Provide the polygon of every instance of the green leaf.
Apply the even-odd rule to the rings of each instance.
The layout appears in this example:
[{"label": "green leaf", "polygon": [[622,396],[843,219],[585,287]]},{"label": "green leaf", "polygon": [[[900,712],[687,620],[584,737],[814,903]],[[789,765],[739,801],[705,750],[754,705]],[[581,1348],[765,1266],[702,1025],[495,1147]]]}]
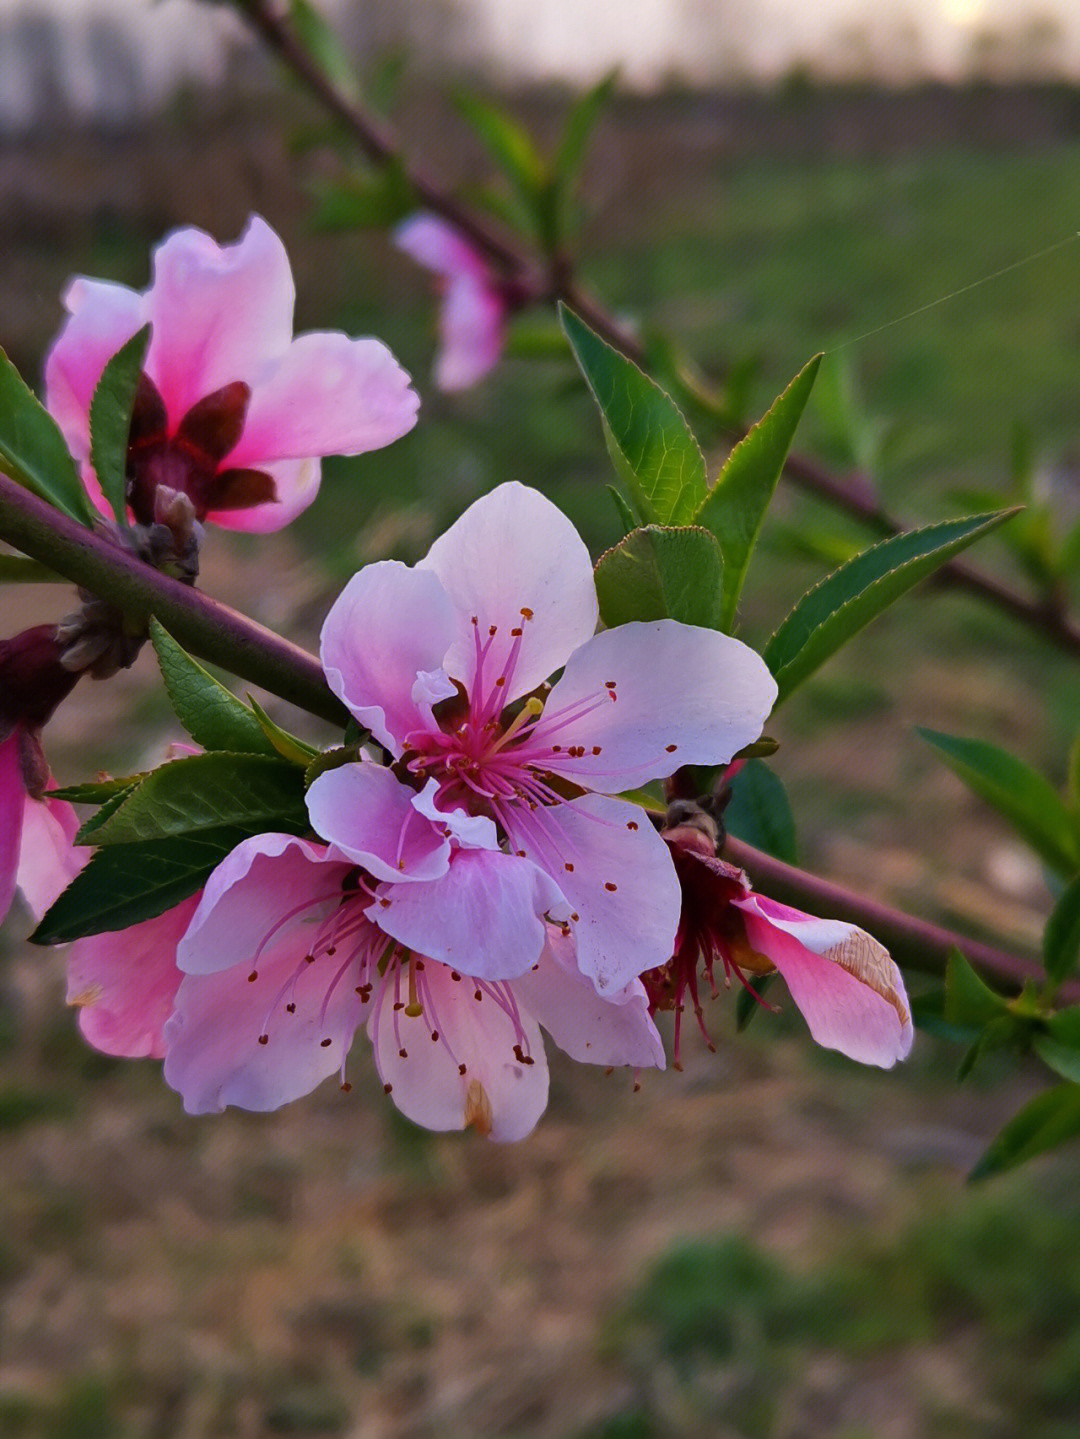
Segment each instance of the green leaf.
[{"label": "green leaf", "polygon": [[975,793],[1003,814],[1047,864],[1067,877],[1075,874],[1080,867],[1080,844],[1072,818],[1063,801],[1046,779],[1016,757],[988,742],[952,736],[920,727],[916,732],[937,750],[951,770]]},{"label": "green leaf", "polygon": [[97,830],[101,828],[138,785],[128,784],[127,786],[104,798],[96,812],[83,822],[75,836],[74,843],[80,845],[93,845],[97,842],[94,836]]},{"label": "green leaf", "polygon": [[969,1175],[969,1181],[980,1180],[1014,1167],[1069,1140],[1080,1137],[1080,1084],[1064,1083],[1038,1095],[1018,1112],[999,1133]]},{"label": "green leaf", "polygon": [[307,0],[290,0],[290,17],[294,34],[336,90],[349,100],[359,99],[360,87],[357,75],[346,55],[338,36],[317,8]]},{"label": "green leaf", "polygon": [[1080,1007],[1075,1006],[1047,1017],[1044,1021],[1045,1033],[1035,1036],[1032,1046],[1040,1058],[1060,1076],[1073,1082],[1080,1083]]},{"label": "green leaf", "polygon": [[147,844],[100,849],[57,899],[30,938],[36,945],[64,943],[92,934],[123,929],[166,912],[201,888],[214,868],[249,834],[245,829],[226,827],[194,835],[154,840]]},{"label": "green leaf", "polygon": [[548,183],[549,175],[548,167],[525,128],[501,109],[471,94],[460,92],[454,98],[459,111],[483,142],[520,195],[534,207],[540,192]]},{"label": "green leaf", "polygon": [[187,654],[158,621],[151,619],[150,634],[169,697],[178,719],[197,744],[210,751],[275,755],[276,748],[265,732],[256,714]]},{"label": "green leaf", "polygon": [[277,754],[292,763],[306,768],[320,752],[317,748],[291,735],[272,720],[253,697],[249,694],[248,698],[257,720],[264,734]]},{"label": "green leaf", "polygon": [[618,76],[617,68],[611,70],[597,83],[578,98],[569,111],[554,163],[555,173],[564,185],[572,182],[583,161],[589,140],[598,120],[610,101]]},{"label": "green leaf", "polygon": [[614,503],[625,531],[628,533],[638,526],[638,521],[626,499],[614,485],[607,485],[606,488]]},{"label": "green leaf", "polygon": [[276,757],[217,752],[176,759],[150,772],[137,788],[132,790],[93,833],[92,842],[98,846],[124,845],[230,827],[248,834],[271,831],[301,834],[311,828],[303,801],[303,774],[296,766]]},{"label": "green leaf", "polygon": [[126,482],[127,452],[135,397],[151,334],[151,326],[147,323],[107,363],[95,389],[90,406],[91,458],[96,477],[119,525],[123,528],[127,523]]},{"label": "green leaf", "polygon": [[608,448],[617,469],[630,489],[631,498],[646,523],[678,525],[691,522],[707,491],[706,467],[702,452],[675,402],[639,368],[602,339],[563,304],[559,304],[560,319],[571,349],[601,411]]},{"label": "green leaf", "polygon": [[134,775],[114,778],[110,777],[101,780],[53,789],[47,792],[49,798],[84,804],[101,804],[118,794],[132,789],[145,778],[148,770]]},{"label": "green leaf", "polygon": [[315,206],[309,222],[313,231],[330,233],[367,228],[391,228],[413,211],[417,204],[415,193],[400,164],[395,162],[376,172],[354,172],[341,179],[319,182],[314,186]]},{"label": "green leaf", "polygon": [[58,583],[71,584],[70,580],[50,569],[42,563],[27,556],[15,554],[0,554],[0,584]]},{"label": "green leaf", "polygon": [[767,413],[733,449],[717,481],[692,518],[709,529],[719,538],[724,560],[724,628],[729,629],[734,625],[738,602],[755,545],[778,482],[800,417],[810,395],[822,356],[816,356],[807,363]]},{"label": "green leaf", "polygon": [[948,957],[946,975],[946,991],[944,1018],[950,1024],[960,1026],[989,1024],[1007,1014],[1007,1001],[985,984],[960,951],[953,948]]},{"label": "green leaf", "polygon": [[1067,787],[1068,805],[1075,815],[1080,819],[1080,734],[1078,734],[1071,744],[1068,761]]},{"label": "green leaf", "polygon": [[0,349],[0,471],[81,524],[92,528],[97,517],[85,491],[77,469],[58,426],[22,379],[6,354]]},{"label": "green leaf", "polygon": [[634,530],[598,560],[595,575],[601,617],[609,628],[633,621],[649,621],[666,618],[708,628],[717,628],[719,622],[723,567],[717,540],[705,529],[650,526]]},{"label": "green leaf", "polygon": [[724,811],[724,826],[732,835],[788,864],[797,864],[797,844],[794,818],[784,785],[769,765],[758,759],[750,759],[746,763],[731,783],[731,798]]},{"label": "green leaf", "polygon": [[1075,972],[1080,956],[1080,878],[1076,878],[1063,892],[1048,920],[1043,937],[1043,960],[1047,975],[1055,989]]},{"label": "green leaf", "polygon": [[941,522],[882,541],[844,564],[803,596],[770,639],[763,656],[779,686],[778,705],[843,645],[897,599],[955,555],[1005,521],[1014,511]]}]

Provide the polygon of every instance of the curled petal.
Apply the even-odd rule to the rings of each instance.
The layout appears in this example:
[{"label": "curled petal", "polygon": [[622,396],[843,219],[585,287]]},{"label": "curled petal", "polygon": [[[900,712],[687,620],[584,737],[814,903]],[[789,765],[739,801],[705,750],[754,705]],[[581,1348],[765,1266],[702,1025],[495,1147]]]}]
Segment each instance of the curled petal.
[{"label": "curled petal", "polygon": [[414,427],[419,402],[407,375],[384,344],[373,338],[354,339],[337,332],[314,332],[297,337],[266,378],[254,386],[242,435],[228,459],[231,466],[261,468],[275,461],[336,454],[355,455],[392,443]]},{"label": "curled petal", "polygon": [[[598,613],[591,561],[585,545],[566,516],[544,496],[515,482],[505,483],[475,502],[433,545],[416,570],[436,573],[456,612],[456,636],[442,667],[464,683],[474,703],[506,673],[501,704],[527,693],[565,662],[567,655],[594,633]],[[481,664],[477,658],[478,640],[485,648]]]},{"label": "curled petal", "polygon": [[392,982],[378,1001],[369,1026],[378,1072],[398,1108],[414,1122],[436,1131],[458,1130],[470,1125],[496,1141],[514,1141],[531,1132],[547,1104],[548,1073],[541,1035],[535,1019],[516,1011],[511,985],[502,987],[502,992],[482,991],[468,979],[454,980],[446,967],[424,960],[424,1013],[411,1018],[395,1007]]},{"label": "curled petal", "polygon": [[548,943],[535,968],[514,982],[514,991],[523,1008],[534,1016],[558,1046],[575,1060],[605,1066],[666,1067],[663,1041],[649,1013],[648,995],[637,980],[601,999],[591,982],[579,971],[574,940],[552,925],[548,932]]},{"label": "curled petal", "polygon": [[856,1061],[888,1068],[909,1054],[914,1036],[909,1004],[900,971],[881,945],[859,928],[839,921],[817,919],[758,894],[732,901],[743,912],[748,940],[753,948],[770,959],[782,975],[817,1044],[840,1051]]},{"label": "curled petal", "polygon": [[415,806],[416,792],[400,782],[388,768],[372,762],[347,764],[320,775],[307,790],[307,804],[311,822],[318,833],[332,845],[337,857],[346,857],[380,880],[432,880],[445,874],[449,866],[450,842]]},{"label": "curled petal", "polygon": [[442,346],[435,365],[434,376],[437,387],[446,392],[455,392],[470,388],[494,368],[502,351],[505,340],[506,305],[500,293],[483,280],[466,276],[452,281],[444,298],[440,318]]},{"label": "curled petal", "polygon": [[232,382],[245,381],[254,388],[266,368],[284,355],[291,342],[295,292],[287,254],[280,238],[259,216],[252,216],[241,238],[233,245],[219,246],[211,236],[194,227],[174,231],[155,252],[152,284],[146,296],[146,316],[154,326],[146,368],[165,401],[171,423],[175,426],[197,401]]},{"label": "curled petal", "polygon": [[264,941],[272,931],[278,944],[292,939],[295,953],[297,936],[305,935],[341,901],[341,883],[351,866],[328,856],[324,846],[287,835],[270,833],[254,836],[242,842],[212,871],[186,934],[177,947],[178,968],[192,974],[211,974],[237,965],[247,975]]},{"label": "curled petal", "polygon": [[[549,769],[606,792],[618,792],[670,774],[685,764],[720,765],[759,736],[777,695],[776,684],[760,656],[739,641],[718,632],[669,620],[629,623],[596,635],[569,657],[564,674],[548,696],[536,741],[550,732],[559,749],[544,760]],[[576,757],[568,754],[571,747],[585,751]]]},{"label": "curled petal", "polygon": [[75,941],[69,950],[67,1004],[78,1007],[80,1029],[90,1045],[114,1056],[162,1058],[165,1052],[163,1031],[183,976],[175,963],[176,947],[198,905],[198,894],[163,914],[119,932],[104,933]]},{"label": "curled petal", "polygon": [[437,576],[391,560],[368,565],[351,579],[329,611],[321,633],[321,655],[329,686],[355,716],[397,758],[409,733],[423,725],[426,714],[413,696],[418,674],[439,669],[457,627],[452,605]]},{"label": "curled petal", "polygon": [[455,850],[446,876],[432,882],[380,887],[378,901],[365,912],[387,933],[414,952],[439,960],[467,975],[494,980],[511,979],[526,972],[538,960],[546,939],[545,913],[557,918],[568,911],[558,887],[536,866],[513,855],[484,849]]},{"label": "curled petal", "polygon": [[665,963],[672,955],[681,906],[681,888],[667,847],[638,806],[599,795],[586,795],[572,802],[528,813],[519,808],[506,816],[511,845],[550,874],[567,900],[579,967],[605,999],[618,992],[641,973]]},{"label": "curled petal", "polygon": [[61,800],[26,798],[17,884],[34,919],[38,921],[68,884],[90,859],[91,850],[75,848],[73,841],[79,827],[79,821],[71,805]]}]

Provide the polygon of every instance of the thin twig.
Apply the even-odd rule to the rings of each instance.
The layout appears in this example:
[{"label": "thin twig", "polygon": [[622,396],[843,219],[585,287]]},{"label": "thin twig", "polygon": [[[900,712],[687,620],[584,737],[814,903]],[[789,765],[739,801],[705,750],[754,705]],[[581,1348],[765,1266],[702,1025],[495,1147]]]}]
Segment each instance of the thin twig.
[{"label": "thin twig", "polygon": [[[346,128],[373,164],[399,167],[422,205],[448,221],[502,272],[514,278],[539,277],[540,269],[520,247],[451,195],[444,186],[415,165],[406,164],[399,139],[390,126],[343,93],[333,84],[269,0],[237,0],[238,7],[268,46]],[[1080,658],[1080,628],[1059,608],[1031,597],[962,562],[953,560],[941,567],[933,583],[974,594],[1042,635],[1065,652]],[[904,527],[881,507],[869,482],[857,473],[840,478],[803,454],[789,454],[784,471],[789,480],[864,523],[883,537],[903,532]],[[560,255],[558,265],[549,266],[532,290],[547,300],[562,300],[605,340],[637,364],[647,360],[643,344],[598,302],[576,285],[568,258]],[[730,430],[730,438],[738,441],[746,430]]]}]

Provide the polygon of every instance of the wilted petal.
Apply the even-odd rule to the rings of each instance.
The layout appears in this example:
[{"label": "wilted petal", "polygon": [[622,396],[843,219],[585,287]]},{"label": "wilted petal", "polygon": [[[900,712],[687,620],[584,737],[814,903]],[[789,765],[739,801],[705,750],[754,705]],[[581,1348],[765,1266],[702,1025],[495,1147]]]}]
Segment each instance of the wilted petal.
[{"label": "wilted petal", "polygon": [[267,378],[254,386],[242,436],[227,460],[230,466],[261,468],[274,461],[335,454],[356,455],[392,443],[414,427],[419,402],[407,375],[384,344],[373,338],[353,339],[340,332],[315,332],[297,337]]},{"label": "wilted petal", "polygon": [[501,993],[485,992],[468,979],[454,980],[446,967],[424,960],[424,1012],[412,1018],[393,1006],[397,992],[391,980],[378,1000],[368,1030],[374,1046],[376,1067],[396,1106],[413,1121],[435,1131],[456,1130],[472,1125],[495,1140],[512,1141],[529,1134],[547,1105],[548,1074],[542,1039],[535,1019],[514,1010],[513,986],[501,986]]},{"label": "wilted petal", "polygon": [[89,409],[94,391],[108,361],[141,328],[146,319],[144,296],[122,285],[77,277],[69,285],[63,300],[69,314],[45,361],[45,404],[60,428],[76,460],[87,461],[90,453]]},{"label": "wilted petal", "polygon": [[378,901],[366,912],[381,928],[411,950],[443,962],[468,975],[494,980],[510,979],[527,971],[538,960],[546,939],[545,912],[556,918],[568,909],[557,887],[542,870],[516,856],[483,849],[455,850],[446,876],[433,882],[381,887]]},{"label": "wilted petal", "polygon": [[35,920],[39,920],[63,890],[90,859],[90,848],[76,848],[73,843],[80,823],[71,805],[61,800],[37,800],[26,797],[17,884]]},{"label": "wilted petal", "polygon": [[574,940],[555,927],[549,927],[547,945],[535,969],[514,982],[514,991],[523,1009],[535,1017],[557,1045],[577,1061],[608,1066],[665,1067],[664,1044],[649,1013],[648,995],[638,980],[602,999],[578,967]]},{"label": "wilted petal", "polygon": [[368,565],[351,579],[329,611],[321,633],[321,656],[329,686],[359,721],[398,758],[407,735],[422,724],[425,717],[413,694],[418,674],[439,669],[457,627],[453,606],[437,576],[391,560]]},{"label": "wilted petal", "polygon": [[271,833],[252,836],[237,846],[211,873],[186,934],[178,946],[177,962],[182,971],[206,975],[238,966],[246,978],[265,939],[273,932],[275,946],[308,933],[340,903],[342,880],[351,866],[328,859],[324,846],[291,836]]},{"label": "wilted petal", "polygon": [[910,1011],[902,976],[884,948],[863,930],[839,921],[818,919],[758,894],[732,901],[743,914],[750,946],[771,960],[784,979],[816,1042],[860,1062],[888,1068],[909,1054],[914,1036]]},{"label": "wilted petal", "polygon": [[586,795],[572,802],[530,812],[520,806],[508,815],[511,845],[546,870],[555,880],[571,908],[570,926],[575,939],[578,965],[605,998],[619,991],[642,972],[665,963],[672,953],[681,907],[681,890],[668,848],[636,805],[598,795]]},{"label": "wilted petal", "polygon": [[309,786],[306,799],[313,828],[339,853],[381,880],[432,880],[447,873],[451,843],[415,806],[416,792],[400,782],[389,769],[372,761],[346,764],[321,775]]},{"label": "wilted petal", "polygon": [[[512,672],[502,690],[502,704],[530,691],[566,661],[567,655],[594,633],[598,613],[591,561],[586,547],[567,517],[543,495],[512,481],[477,500],[434,544],[416,569],[435,572],[457,613],[455,641],[442,667],[464,683],[475,703],[478,689],[489,690],[512,663]],[[482,664],[482,686],[476,685],[477,639],[488,648]]]},{"label": "wilted petal", "polygon": [[434,378],[438,387],[445,392],[456,392],[472,387],[496,365],[504,345],[506,320],[506,305],[500,293],[483,280],[468,276],[452,281],[443,300],[440,317],[441,349],[434,368]]},{"label": "wilted petal", "polygon": [[268,365],[283,356],[290,345],[295,294],[289,261],[282,241],[264,220],[254,215],[238,242],[222,247],[208,234],[192,227],[172,233],[155,252],[152,285],[146,296],[147,317],[154,327],[146,368],[161,393],[174,426],[201,399],[235,380],[255,386]]},{"label": "wilted petal", "polygon": [[119,932],[104,933],[75,941],[69,950],[67,1003],[79,1008],[79,1024],[86,1041],[107,1054],[128,1057],[163,1057],[165,1050],[163,1030],[183,976],[176,964],[176,947],[197,907],[200,896],[195,895],[163,914]]},{"label": "wilted petal", "polygon": [[[628,624],[597,634],[570,657],[563,675],[550,693],[536,734],[560,748],[544,761],[552,771],[578,779],[590,788],[616,793],[670,774],[685,764],[720,765],[759,736],[777,695],[777,686],[760,656],[739,641],[715,631],[667,620]],[[567,754],[570,746],[586,751],[576,758]]]}]

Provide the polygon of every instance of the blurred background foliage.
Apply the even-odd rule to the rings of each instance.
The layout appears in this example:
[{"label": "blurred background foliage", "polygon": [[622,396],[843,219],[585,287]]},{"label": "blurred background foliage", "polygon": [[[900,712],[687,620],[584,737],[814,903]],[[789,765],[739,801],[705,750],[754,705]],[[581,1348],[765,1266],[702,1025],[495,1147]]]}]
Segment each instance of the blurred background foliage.
[{"label": "blurred background foliage", "polygon": [[[0,938],[0,1127],[5,1132],[0,1204],[0,1433],[46,1439],[267,1434],[642,1439],[710,1433],[748,1439],[1071,1436],[1080,1403],[1075,1151],[968,1192],[961,1180],[1002,1120],[1040,1087],[1037,1072],[991,1054],[962,1089],[952,1084],[957,1052],[925,1036],[901,1074],[864,1073],[812,1048],[789,1006],[737,1038],[728,997],[709,1016],[719,1055],[688,1045],[686,1072],[629,1083],[554,1063],[552,1109],[534,1138],[513,1150],[415,1131],[383,1101],[364,1052],[348,1099],[330,1088],[278,1115],[187,1119],[152,1064],[114,1063],[85,1049],[61,1003],[62,955],[26,951],[17,917]],[[1080,92],[1060,77],[998,85],[999,73],[885,91],[865,77],[836,86],[798,68],[771,91],[677,87],[615,95],[583,171],[582,279],[619,314],[680,341],[713,383],[736,385],[753,419],[814,351],[833,347],[798,443],[838,468],[870,471],[888,508],[912,524],[1022,494],[1029,501],[1028,546],[994,539],[975,558],[1023,583],[1080,516],[1080,244],[853,344],[844,343],[1073,233],[1080,208]],[[428,281],[377,232],[316,231],[312,195],[340,172],[318,109],[249,59],[212,93],[193,86],[137,125],[51,116],[0,141],[1,342],[27,376],[37,376],[72,272],[146,284],[150,247],[173,225],[197,223],[227,241],[257,209],[286,237],[298,283],[297,327],[378,333],[414,374],[424,402],[417,431],[385,452],[327,464],[321,499],[287,534],[264,541],[215,534],[205,553],[205,588],[310,645],[341,581],[371,558],[413,559],[472,498],[508,477],[539,486],[568,510],[596,554],[619,536],[595,409],[566,357],[510,358],[478,389],[455,398],[431,390],[434,308]],[[791,792],[804,864],[920,913],[1032,952],[1052,897],[1037,863],[911,733],[915,725],[994,740],[1062,783],[1080,708],[1080,666],[971,598],[925,591],[892,610],[809,682],[782,715],[775,768]],[[867,538],[858,526],[782,485],[744,601],[742,635],[759,646],[801,592]],[[149,656],[128,677],[85,692],[49,729],[59,776],[155,756],[173,732]],[[410,150],[463,190],[490,182],[490,165],[450,100],[459,78],[404,58],[386,92]],[[555,142],[568,96],[561,87],[519,84],[499,98],[546,146]],[[17,628],[67,596],[10,590]],[[457,31],[452,54],[464,70],[468,37]],[[388,36],[370,35],[368,74]],[[1075,574],[1053,577],[1077,600]]]}]

